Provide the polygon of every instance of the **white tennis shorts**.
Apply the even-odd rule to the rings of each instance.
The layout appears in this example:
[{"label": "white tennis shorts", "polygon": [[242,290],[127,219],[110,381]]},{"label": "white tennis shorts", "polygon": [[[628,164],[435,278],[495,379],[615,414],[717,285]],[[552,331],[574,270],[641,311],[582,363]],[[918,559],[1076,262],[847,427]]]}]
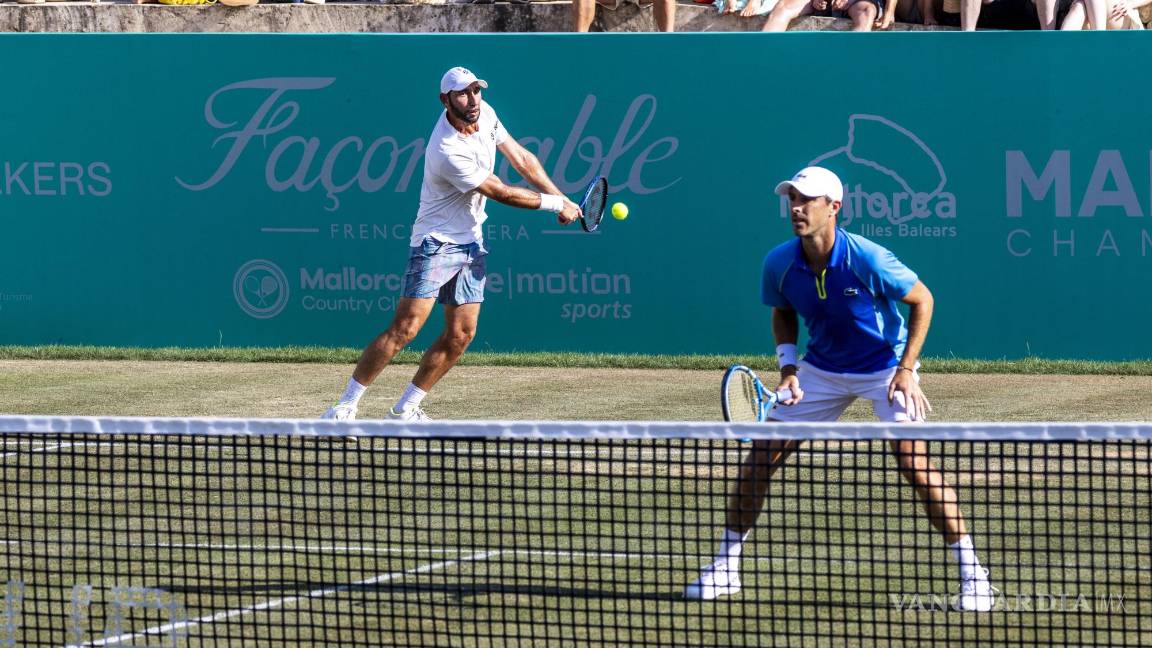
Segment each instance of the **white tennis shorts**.
[{"label": "white tennis shorts", "polygon": [[[883,422],[905,422],[910,420],[902,393],[897,392],[892,402],[888,402],[888,388],[896,371],[895,367],[878,372],[861,374],[841,374],[821,370],[802,360],[798,364],[799,370],[797,376],[804,395],[800,402],[790,406],[778,405],[769,412],[768,419],[782,422],[835,422],[858,397],[872,401],[874,414]],[[913,379],[919,382],[919,375],[914,370]]]}]

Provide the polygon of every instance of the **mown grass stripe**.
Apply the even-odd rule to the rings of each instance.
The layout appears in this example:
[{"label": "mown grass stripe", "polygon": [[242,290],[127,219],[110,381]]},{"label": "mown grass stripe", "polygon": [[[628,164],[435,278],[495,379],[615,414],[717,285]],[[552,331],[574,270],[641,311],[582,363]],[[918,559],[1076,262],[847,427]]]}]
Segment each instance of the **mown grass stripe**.
[{"label": "mown grass stripe", "polygon": [[[249,362],[354,364],[361,349],[305,346],[237,348],[216,347],[210,348],[146,348],[91,346],[50,345],[46,346],[0,346],[0,360],[47,360],[176,361],[242,363]],[[775,357],[770,355],[675,355],[556,352],[497,352],[468,352],[459,364],[474,366],[707,370],[719,370],[738,362],[766,371],[775,368]],[[922,360],[922,371],[934,373],[958,373],[1143,376],[1152,375],[1152,359],[1113,362],[1030,357],[1018,359],[996,359],[992,360],[930,357]],[[408,350],[398,355],[393,364],[411,365],[419,362],[420,352]]]}]

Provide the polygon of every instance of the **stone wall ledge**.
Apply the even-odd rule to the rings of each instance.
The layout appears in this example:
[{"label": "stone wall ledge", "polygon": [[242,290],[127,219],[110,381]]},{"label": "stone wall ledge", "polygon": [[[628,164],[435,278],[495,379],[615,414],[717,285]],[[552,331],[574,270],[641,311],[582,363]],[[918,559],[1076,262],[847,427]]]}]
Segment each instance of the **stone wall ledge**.
[{"label": "stone wall ledge", "polygon": [[[470,3],[423,0],[402,3],[391,0],[364,2],[344,2],[325,4],[264,3],[243,7],[216,5],[178,6],[121,2],[50,2],[39,4],[0,3],[0,32],[115,32],[138,33],[162,32],[361,33],[440,33],[569,32],[571,17],[570,2]],[[764,18],[748,19],[718,15],[714,7],[681,1],[677,9],[677,32],[723,32],[760,31]],[[613,12],[599,7],[593,31],[648,32],[654,29],[651,9],[642,9],[632,4],[625,4]],[[793,31],[846,31],[851,24],[846,20],[807,16],[793,23]],[[897,23],[894,31],[953,30],[948,27],[930,27]]]}]

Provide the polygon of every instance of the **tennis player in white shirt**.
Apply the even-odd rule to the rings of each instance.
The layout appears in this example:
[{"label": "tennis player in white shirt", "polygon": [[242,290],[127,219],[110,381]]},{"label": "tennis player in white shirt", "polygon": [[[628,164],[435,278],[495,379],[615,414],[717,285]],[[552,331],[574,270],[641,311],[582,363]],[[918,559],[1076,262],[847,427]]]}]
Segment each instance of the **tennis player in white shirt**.
[{"label": "tennis player in white shirt", "polygon": [[[358,400],[396,354],[420,332],[437,301],[444,305],[445,325],[442,333],[423,355],[417,373],[388,414],[388,418],[415,421],[430,420],[421,405],[426,395],[456,363],[475,336],[481,304],[484,298],[486,248],[482,234],[487,198],[515,207],[556,213],[559,224],[566,225],[580,218],[580,208],[561,193],[536,157],[508,134],[493,108],[482,97],[488,83],[463,67],[453,67],[442,76],[439,97],[444,107],[426,146],[419,211],[411,232],[409,259],[395,316],[390,326],[365,348],[341,398],[321,418],[344,420],[356,419]],[[494,173],[497,150],[506,156],[514,169],[537,190],[508,186]]]}]

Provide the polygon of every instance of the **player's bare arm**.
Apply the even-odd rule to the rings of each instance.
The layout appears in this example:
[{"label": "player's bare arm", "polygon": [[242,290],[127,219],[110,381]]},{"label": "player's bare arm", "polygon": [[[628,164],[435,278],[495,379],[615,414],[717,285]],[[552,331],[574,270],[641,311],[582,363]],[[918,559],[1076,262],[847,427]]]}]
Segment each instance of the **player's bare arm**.
[{"label": "player's bare arm", "polygon": [[[558,220],[562,224],[567,224],[579,218],[580,214],[579,207],[565,196],[553,182],[550,178],[537,157],[517,142],[513,137],[509,136],[498,148],[506,157],[517,172],[542,193],[563,196],[565,209],[560,212],[561,216]],[[574,215],[567,219],[566,212],[572,214],[574,209]]]},{"label": "player's bare arm", "polygon": [[[527,209],[539,209],[542,201],[541,194],[533,190],[507,185],[495,174],[491,174],[476,188],[481,194],[502,204]],[[557,214],[558,222],[562,224],[567,224],[576,220],[580,215],[579,207],[565,198],[562,210]]]},{"label": "player's bare arm", "polygon": [[[798,341],[799,327],[799,319],[795,310],[775,306],[772,311],[772,330],[776,345],[787,344],[795,345]],[[792,390],[793,398],[780,402],[784,405],[792,405],[798,402],[804,397],[797,374],[798,368],[794,363],[780,367],[781,373],[780,382],[775,391],[786,389]]]},{"label": "player's bare arm", "polygon": [[889,387],[888,396],[890,403],[898,390],[904,394],[909,412],[913,420],[922,419],[932,410],[930,403],[913,377],[913,373],[927,336],[934,308],[934,298],[924,282],[917,282],[900,301],[909,305],[908,337],[904,353],[898,364],[897,369]]},{"label": "player's bare arm", "polygon": [[542,193],[562,194],[547,174],[539,160],[533,153],[522,146],[513,137],[509,136],[496,148],[505,155],[515,170]]}]

